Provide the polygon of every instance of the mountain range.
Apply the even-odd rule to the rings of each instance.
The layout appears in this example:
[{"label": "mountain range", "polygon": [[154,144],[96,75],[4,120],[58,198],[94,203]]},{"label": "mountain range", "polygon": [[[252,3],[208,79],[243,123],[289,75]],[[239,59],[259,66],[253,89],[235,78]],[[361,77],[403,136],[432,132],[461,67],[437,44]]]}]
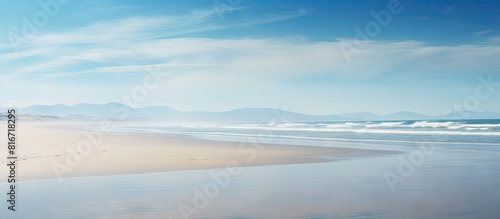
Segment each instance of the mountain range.
[{"label": "mountain range", "polygon": [[[292,112],[278,109],[266,108],[244,108],[221,112],[195,111],[179,111],[166,106],[152,106],[140,108],[134,108],[118,103],[113,102],[105,104],[92,104],[84,103],[71,106],[61,104],[53,105],[36,105],[18,109],[16,114],[27,116],[31,118],[35,116],[51,119],[72,119],[89,120],[96,119],[135,120],[141,120],[154,121],[158,120],[196,122],[307,122],[330,121],[372,121],[405,120],[428,120],[451,119],[500,119],[500,113],[487,111],[483,112],[452,112],[437,117],[406,111],[402,111],[384,115],[379,115],[368,112],[346,113],[334,115],[311,115]],[[6,108],[0,108],[4,112]]]}]

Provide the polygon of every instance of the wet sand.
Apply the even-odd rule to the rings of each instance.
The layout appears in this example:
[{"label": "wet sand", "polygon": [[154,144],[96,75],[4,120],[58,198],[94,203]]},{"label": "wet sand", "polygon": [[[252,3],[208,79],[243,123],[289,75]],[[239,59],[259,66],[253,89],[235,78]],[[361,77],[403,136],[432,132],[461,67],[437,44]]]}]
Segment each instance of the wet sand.
[{"label": "wet sand", "polygon": [[[356,158],[391,153],[384,151],[338,148],[268,144],[241,142],[222,142],[196,139],[160,133],[147,134],[143,133],[107,132],[98,131],[99,124],[74,122],[20,121],[17,130],[17,156],[18,180],[24,180],[58,178],[86,176],[115,175],[201,169],[222,168],[240,166],[259,166],[289,164],[330,162],[335,160]],[[7,171],[4,158],[2,164],[2,172]],[[1,156],[5,158],[8,151],[4,150]],[[7,177],[3,174],[1,181]]]}]

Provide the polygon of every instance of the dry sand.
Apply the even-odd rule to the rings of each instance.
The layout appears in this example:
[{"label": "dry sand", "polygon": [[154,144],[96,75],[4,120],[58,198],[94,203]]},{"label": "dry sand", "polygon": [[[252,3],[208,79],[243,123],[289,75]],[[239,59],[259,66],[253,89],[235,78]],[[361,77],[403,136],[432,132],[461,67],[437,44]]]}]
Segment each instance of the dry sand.
[{"label": "dry sand", "polygon": [[[235,164],[239,166],[256,166],[303,163],[327,162],[339,159],[353,158],[363,156],[389,153],[384,151],[338,148],[265,144],[256,144],[232,142],[222,142],[193,139],[180,136],[161,134],[152,134],[109,132],[102,132],[102,141],[97,144],[92,144],[92,140],[86,137],[87,128],[98,127],[98,125],[89,123],[33,121],[34,122],[21,121],[17,128],[17,156],[18,180],[24,180],[58,178],[58,170],[61,177],[69,177],[142,173],[168,171],[216,168],[225,168],[228,163]],[[1,171],[0,180],[5,181],[8,171],[6,165],[7,151],[4,146],[1,151]],[[90,147],[76,147],[80,144],[92,145],[90,151],[86,151]],[[2,138],[0,143],[7,146],[6,139]],[[97,133],[92,137],[100,137]],[[7,133],[2,128],[2,133]]]}]

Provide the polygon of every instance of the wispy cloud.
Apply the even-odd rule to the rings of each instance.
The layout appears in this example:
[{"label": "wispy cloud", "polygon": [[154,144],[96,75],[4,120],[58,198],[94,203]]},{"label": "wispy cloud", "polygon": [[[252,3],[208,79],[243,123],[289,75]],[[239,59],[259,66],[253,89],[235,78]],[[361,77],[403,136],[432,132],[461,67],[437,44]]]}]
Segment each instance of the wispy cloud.
[{"label": "wispy cloud", "polygon": [[26,50],[28,51],[19,51],[3,54],[0,55],[0,63],[2,62],[6,62],[18,59],[21,59],[29,57],[40,53],[40,51],[30,50]]},{"label": "wispy cloud", "polygon": [[179,36],[190,33],[206,32],[209,31],[236,28],[247,27],[297,18],[310,14],[309,10],[299,10],[294,12],[279,14],[272,14],[255,16],[237,20],[221,22],[220,21],[215,10],[198,10],[186,15],[172,16],[134,17],[98,22],[88,26],[65,32],[48,34],[38,36],[32,39],[30,44],[24,47],[29,48],[30,45],[43,46],[66,45],[72,45],[81,46],[85,44],[102,44],[122,42],[139,41]]},{"label": "wispy cloud", "polygon": [[[370,41],[370,46],[353,56],[351,63],[347,63],[340,47],[341,43],[355,44],[347,39],[340,39],[329,41],[310,41],[307,36],[298,37],[287,36],[251,38],[237,37],[208,38],[193,34],[217,30],[234,30],[299,18],[309,15],[311,11],[304,9],[276,14],[267,14],[239,16],[221,21],[215,11],[207,9],[195,11],[185,15],[167,16],[140,16],[101,21],[85,26],[64,31],[41,34],[34,38],[17,52],[1,47],[0,63],[7,63],[3,68],[4,73],[0,75],[0,79],[8,79],[28,87],[40,89],[56,87],[62,93],[74,92],[74,84],[86,84],[89,96],[99,96],[107,87],[95,85],[95,81],[112,82],[109,89],[127,85],[121,84],[128,76],[145,74],[149,65],[158,65],[166,74],[175,73],[176,77],[168,85],[169,92],[182,91],[188,95],[193,92],[187,89],[199,90],[199,84],[210,86],[215,90],[238,90],[243,85],[253,84],[247,93],[253,93],[253,87],[273,89],[285,81],[309,77],[324,77],[346,79],[370,79],[380,77],[406,77],[439,80],[448,80],[457,75],[474,75],[494,72],[500,68],[500,64],[497,59],[500,55],[500,47],[498,39],[453,46],[434,46],[421,41],[398,40],[392,41]],[[488,29],[473,34],[479,36],[492,34]]]},{"label": "wispy cloud", "polygon": [[[143,60],[155,61],[154,58],[166,58],[172,49],[179,51],[186,51],[186,48],[176,47],[171,44],[166,44],[161,39],[174,39],[184,34],[226,29],[251,27],[257,25],[282,21],[308,15],[310,11],[304,10],[280,14],[271,14],[260,16],[252,16],[237,20],[220,22],[215,10],[208,9],[194,11],[187,15],[142,17],[133,17],[99,22],[80,28],[58,33],[41,34],[22,46],[22,52],[11,51],[7,48],[0,49],[6,52],[0,57],[0,61],[12,61],[16,59],[23,59],[23,66],[18,69],[21,73],[33,71],[41,72],[59,67],[71,65],[77,62],[118,62],[122,59],[140,54]],[[26,60],[25,58],[37,54],[39,59]],[[98,1],[92,4],[103,4]],[[163,48],[159,52],[156,48]],[[37,62],[44,61],[42,65]],[[207,48],[200,46],[202,50]],[[37,63],[29,63],[33,61]]]},{"label": "wispy cloud", "polygon": [[230,39],[186,38],[175,38],[149,41],[109,44],[104,44],[83,50],[71,47],[66,50],[57,47],[40,54],[18,54],[19,58],[28,55],[43,60],[37,64],[23,65],[10,71],[14,73],[24,73],[35,72],[42,75],[63,76],[87,74],[116,74],[123,73],[144,72],[142,67],[151,64],[158,64],[167,69],[181,73],[197,72],[217,75],[214,77],[232,77],[232,72],[238,72],[238,77],[265,77],[269,79],[275,77],[293,77],[299,75],[338,75],[344,77],[369,77],[379,75],[395,74],[412,72],[421,77],[434,77],[441,74],[474,74],[497,70],[500,66],[496,59],[500,54],[500,46],[476,44],[453,46],[432,46],[416,41],[371,41],[370,46],[353,58],[353,63],[347,63],[340,48],[340,44],[346,40],[326,42],[311,42],[306,40],[288,39]]},{"label": "wispy cloud", "polygon": [[472,35],[478,37],[489,34],[495,32],[492,30],[486,30],[482,31],[479,31],[472,33]]}]

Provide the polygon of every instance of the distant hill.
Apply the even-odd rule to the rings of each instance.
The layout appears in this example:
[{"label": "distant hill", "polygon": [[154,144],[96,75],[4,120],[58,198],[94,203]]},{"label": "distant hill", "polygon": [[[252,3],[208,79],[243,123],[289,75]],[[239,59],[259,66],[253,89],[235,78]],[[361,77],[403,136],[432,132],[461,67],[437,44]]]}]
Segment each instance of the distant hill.
[{"label": "distant hill", "polygon": [[43,119],[59,119],[80,120],[105,119],[135,121],[153,121],[157,120],[201,122],[308,122],[335,121],[365,121],[398,120],[414,120],[451,119],[500,119],[500,114],[493,112],[461,112],[470,116],[461,118],[459,112],[453,112],[439,117],[435,117],[407,111],[402,111],[385,115],[379,115],[368,112],[345,113],[336,115],[311,115],[270,108],[245,108],[222,112],[192,111],[179,111],[166,106],[152,106],[141,108],[132,108],[122,104],[113,102],[105,104],[90,104],[84,103],[71,106],[61,104],[53,105],[36,105],[24,108],[18,109],[17,114],[39,116]]},{"label": "distant hill", "polygon": [[425,115],[407,111],[400,111],[390,114],[384,116],[384,117],[391,120],[422,120],[437,119],[436,117]]},{"label": "distant hill", "polygon": [[348,113],[338,114],[339,117],[350,120],[359,120],[368,121],[383,120],[387,120],[387,118],[383,116],[378,115],[368,112],[357,112],[355,113]]},{"label": "distant hill", "polygon": [[193,121],[208,121],[231,122],[267,122],[271,121],[282,122],[298,122],[327,121],[342,120],[343,118],[331,115],[329,116],[319,116],[296,113],[277,109],[265,108],[246,108],[223,112],[189,111],[178,111],[165,106],[153,106],[141,108],[132,108],[119,103],[111,103],[107,104],[78,104],[73,106],[69,106],[61,104],[55,105],[36,105],[20,109],[18,113],[34,115],[54,116],[71,119],[93,119],[105,118],[118,119],[121,117],[127,120],[137,120],[142,117],[145,120]]}]

